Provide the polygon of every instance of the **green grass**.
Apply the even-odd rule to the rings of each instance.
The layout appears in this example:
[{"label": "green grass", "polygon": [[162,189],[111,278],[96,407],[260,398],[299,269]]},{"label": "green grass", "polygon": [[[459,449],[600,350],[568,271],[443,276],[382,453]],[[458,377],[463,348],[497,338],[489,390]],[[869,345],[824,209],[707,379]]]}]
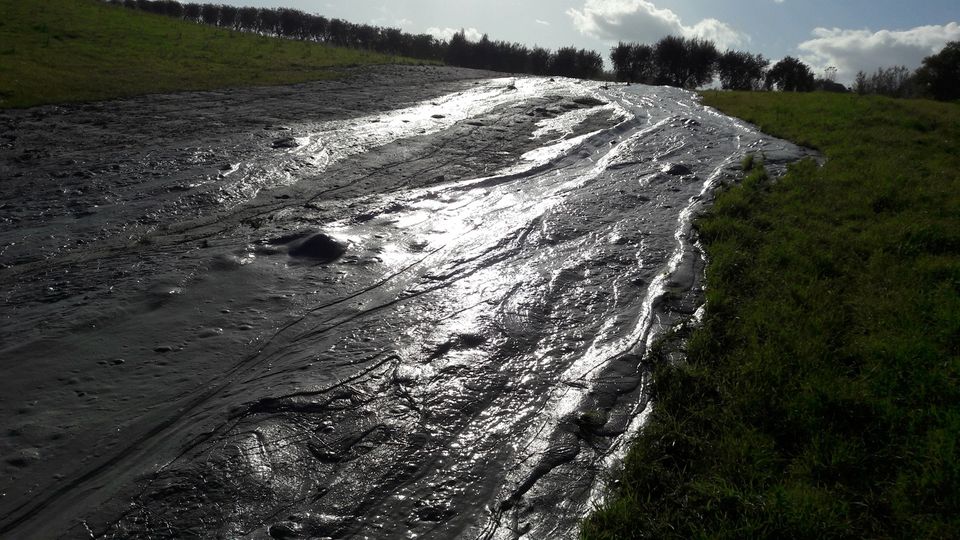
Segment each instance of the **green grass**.
[{"label": "green grass", "polygon": [[960,538],[960,147],[960,107],[956,104],[830,94],[707,93],[705,103],[758,125],[766,132],[819,149],[828,159],[822,168],[812,161],[797,163],[781,181],[769,181],[758,159],[749,160],[746,181],[719,194],[712,211],[697,223],[709,256],[706,317],[689,338],[686,364],[659,363],[652,382],[655,408],[611,486],[611,499],[583,523],[583,538]]},{"label": "green grass", "polygon": [[332,68],[377,63],[420,63],[412,60],[306,42],[277,39],[219,29],[104,4],[95,0],[0,0],[0,107],[23,107],[41,104],[107,99],[152,93],[291,83],[336,77]]}]

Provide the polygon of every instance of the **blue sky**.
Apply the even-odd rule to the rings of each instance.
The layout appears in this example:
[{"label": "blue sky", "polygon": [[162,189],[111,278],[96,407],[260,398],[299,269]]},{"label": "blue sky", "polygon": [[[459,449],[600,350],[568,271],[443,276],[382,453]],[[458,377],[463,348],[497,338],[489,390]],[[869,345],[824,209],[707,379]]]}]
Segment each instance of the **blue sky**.
[{"label": "blue sky", "polygon": [[748,50],[776,60],[787,55],[799,56],[818,71],[828,66],[837,66],[840,81],[849,82],[858,70],[872,71],[878,67],[902,64],[915,69],[922,58],[939,50],[947,41],[960,40],[960,0],[734,0],[224,0],[228,4],[295,8],[314,13],[384,26],[395,26],[414,33],[427,32],[446,37],[455,29],[466,28],[469,35],[488,34],[494,38],[553,48],[569,44],[593,49],[605,54],[617,40],[652,42],[669,33],[711,38],[723,47]]}]

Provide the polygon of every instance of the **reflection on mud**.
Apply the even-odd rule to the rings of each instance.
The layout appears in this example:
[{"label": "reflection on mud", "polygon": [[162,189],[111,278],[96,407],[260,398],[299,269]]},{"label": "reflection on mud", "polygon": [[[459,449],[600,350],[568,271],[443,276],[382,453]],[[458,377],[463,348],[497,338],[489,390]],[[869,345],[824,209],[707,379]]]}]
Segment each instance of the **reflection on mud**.
[{"label": "reflection on mud", "polygon": [[[595,496],[603,473],[641,422],[646,407],[644,353],[653,336],[698,309],[702,261],[691,236],[691,221],[718,183],[731,179],[746,152],[763,152],[773,168],[796,158],[802,151],[697,105],[694,95],[675,89],[524,78],[492,80],[394,112],[294,126],[293,143],[265,150],[225,170],[216,201],[195,207],[219,215],[217,221],[184,219],[133,250],[103,255],[105,262],[141,260],[153,275],[136,274],[144,282],[163,280],[140,305],[133,296],[95,301],[117,312],[96,325],[14,349],[18,356],[56,362],[58,353],[128,361],[109,384],[91,379],[78,383],[111,400],[129,399],[136,413],[89,404],[77,410],[65,444],[36,447],[53,454],[121,427],[124,436],[65,464],[62,482],[3,503],[3,530],[102,538],[156,537],[291,538],[399,537],[538,538],[570,537]],[[24,313],[49,309],[23,298]]]}]

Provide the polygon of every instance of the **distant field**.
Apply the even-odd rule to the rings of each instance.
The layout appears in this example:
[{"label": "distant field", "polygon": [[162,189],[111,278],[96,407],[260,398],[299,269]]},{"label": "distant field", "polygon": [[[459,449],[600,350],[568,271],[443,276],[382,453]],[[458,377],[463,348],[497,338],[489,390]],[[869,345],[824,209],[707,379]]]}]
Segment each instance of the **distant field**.
[{"label": "distant field", "polygon": [[0,0],[0,107],[23,107],[41,104],[105,99],[152,93],[240,86],[292,83],[335,77],[331,68],[378,63],[421,63],[417,61],[313,43],[270,38],[218,29],[109,5],[92,0]]},{"label": "distant field", "polygon": [[611,500],[584,523],[583,538],[960,538],[960,143],[960,106],[955,104],[831,94],[709,93],[704,102],[760,126],[765,132],[817,148],[828,158],[823,168],[811,161],[795,165],[784,179],[772,183],[755,161],[747,164],[748,180],[720,194],[712,211],[697,223],[709,255],[706,320],[689,341],[688,362],[676,366],[661,360],[653,377],[655,409],[630,453]]}]

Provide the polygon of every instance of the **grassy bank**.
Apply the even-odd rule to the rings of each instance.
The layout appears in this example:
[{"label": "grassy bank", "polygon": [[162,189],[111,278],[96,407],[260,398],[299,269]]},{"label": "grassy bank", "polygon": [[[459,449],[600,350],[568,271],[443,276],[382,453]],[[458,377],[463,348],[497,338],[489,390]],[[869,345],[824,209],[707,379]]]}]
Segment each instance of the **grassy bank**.
[{"label": "grassy bank", "polygon": [[218,29],[109,5],[93,0],[0,0],[0,107],[21,107],[49,103],[105,99],[151,93],[290,83],[334,77],[330,68],[376,63],[413,62],[408,60],[351,49],[331,47],[314,43],[278,39]]},{"label": "grassy bank", "polygon": [[583,524],[584,538],[960,538],[960,137],[960,105],[845,95],[706,93],[705,103],[759,125],[765,132],[817,148],[828,158],[822,169],[812,162],[799,163],[779,182],[772,182],[753,164],[747,181],[720,194],[712,211],[697,223],[710,256],[705,324],[691,336],[686,365],[660,365],[654,376],[655,411],[628,456],[611,500]]}]

